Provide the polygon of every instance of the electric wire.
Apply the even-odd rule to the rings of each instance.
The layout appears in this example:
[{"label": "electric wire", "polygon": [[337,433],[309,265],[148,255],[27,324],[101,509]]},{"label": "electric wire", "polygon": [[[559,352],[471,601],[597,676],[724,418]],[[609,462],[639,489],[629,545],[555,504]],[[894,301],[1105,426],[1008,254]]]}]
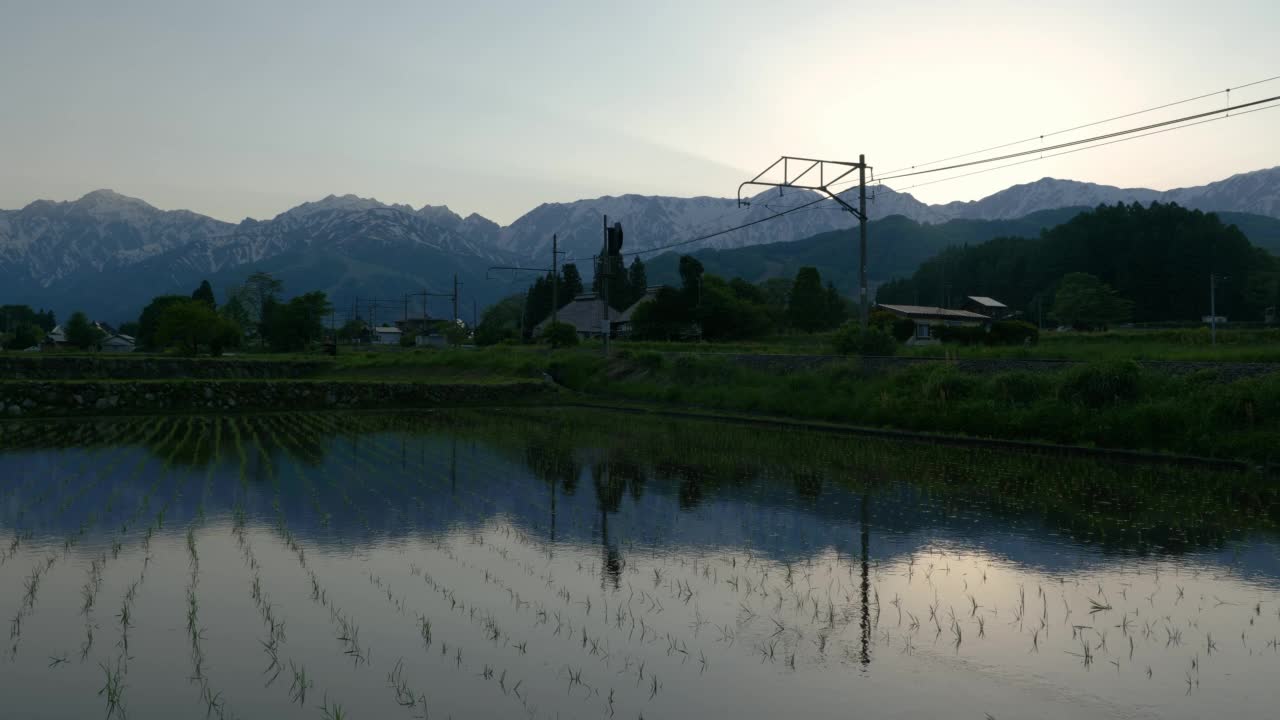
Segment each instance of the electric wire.
[{"label": "electric wire", "polygon": [[1230,92],[1274,81],[1280,79],[1280,74],[1260,80],[1156,106],[1064,129],[990,147],[923,163],[919,163],[885,172],[886,175],[908,170],[927,167],[940,163],[990,152],[1087,128],[1188,103],[1226,93],[1229,97]]}]

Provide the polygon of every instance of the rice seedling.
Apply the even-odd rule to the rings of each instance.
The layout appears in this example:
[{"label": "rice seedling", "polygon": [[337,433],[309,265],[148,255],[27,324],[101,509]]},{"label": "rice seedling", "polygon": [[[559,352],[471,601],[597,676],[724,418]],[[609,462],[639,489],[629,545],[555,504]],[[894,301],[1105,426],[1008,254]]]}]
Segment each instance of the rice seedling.
[{"label": "rice seedling", "polygon": [[308,690],[314,686],[314,682],[307,676],[306,672],[305,665],[300,668],[290,661],[290,669],[293,678],[290,689],[290,697],[292,702],[296,702],[300,705],[305,705],[306,694]]},{"label": "rice seedling", "polygon": [[106,704],[106,719],[118,718],[124,720],[126,716],[125,707],[123,701],[125,687],[124,676],[119,659],[114,666],[105,663],[99,664],[104,674],[104,684],[98,692],[99,696],[104,697]]}]

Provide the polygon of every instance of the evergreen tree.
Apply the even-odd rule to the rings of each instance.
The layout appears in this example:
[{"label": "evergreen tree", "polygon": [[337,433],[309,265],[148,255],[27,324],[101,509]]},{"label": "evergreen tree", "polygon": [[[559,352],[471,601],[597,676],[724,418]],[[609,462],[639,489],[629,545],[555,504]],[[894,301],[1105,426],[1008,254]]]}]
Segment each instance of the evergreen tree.
[{"label": "evergreen tree", "polygon": [[825,291],[825,302],[824,327],[828,329],[835,328],[844,323],[848,315],[845,300],[838,292],[832,283],[828,282]]},{"label": "evergreen tree", "polygon": [[96,346],[102,337],[101,331],[91,323],[85,313],[78,311],[70,316],[65,330],[67,341],[70,345],[85,351]]},{"label": "evergreen tree", "polygon": [[560,298],[561,307],[571,302],[574,297],[583,293],[584,289],[584,285],[578,269],[574,263],[565,263],[561,269]]},{"label": "evergreen tree", "polygon": [[644,264],[638,256],[634,258],[628,272],[628,282],[630,290],[630,295],[624,307],[629,307],[643,297],[646,291],[648,283],[646,269]]},{"label": "evergreen tree", "polygon": [[212,288],[207,280],[202,280],[201,285],[192,293],[192,299],[204,302],[211,309],[216,310],[217,306],[216,299]]},{"label": "evergreen tree", "polygon": [[808,332],[814,332],[828,327],[828,301],[827,294],[823,287],[820,276],[816,268],[808,266],[799,269],[792,286],[787,313],[788,322],[794,328]]}]

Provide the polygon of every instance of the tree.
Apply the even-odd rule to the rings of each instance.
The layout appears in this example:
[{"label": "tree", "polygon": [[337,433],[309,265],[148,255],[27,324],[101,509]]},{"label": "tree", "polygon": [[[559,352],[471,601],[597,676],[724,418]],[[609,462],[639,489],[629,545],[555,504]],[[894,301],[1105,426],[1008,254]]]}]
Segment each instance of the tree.
[{"label": "tree", "polygon": [[9,333],[14,332],[23,325],[30,323],[46,333],[51,330],[57,325],[53,312],[44,310],[36,311],[27,305],[11,304],[0,306],[0,333]]},{"label": "tree", "polygon": [[1145,207],[1135,204],[1098,207],[1042,232],[1038,237],[1002,237],[971,245],[954,245],[921,264],[911,277],[885,283],[876,292],[878,302],[944,306],[948,296],[954,299],[972,295],[991,296],[1031,317],[1037,316],[1036,298],[1047,293],[1068,273],[1087,273],[1116,289],[1118,295],[1133,301],[1132,319],[1140,321],[1197,320],[1207,313],[1209,274],[1232,278],[1218,288],[1217,307],[1220,315],[1260,316],[1259,297],[1248,293],[1252,275],[1275,270],[1274,258],[1252,244],[1238,226],[1224,224],[1215,214],[1185,209],[1175,204],[1153,203]]},{"label": "tree", "polygon": [[848,316],[847,306],[844,298],[838,292],[832,283],[828,282],[825,289],[825,311],[824,315],[825,329],[835,328],[843,324]]},{"label": "tree", "polygon": [[184,354],[196,356],[204,346],[214,355],[219,355],[224,348],[238,346],[241,330],[229,320],[218,315],[204,299],[185,299],[167,306],[160,318],[155,342],[160,346],[177,348]]},{"label": "tree", "polygon": [[646,268],[641,259],[637,256],[633,260],[628,272],[628,282],[630,295],[623,309],[629,307],[643,297],[647,289],[648,282]]},{"label": "tree", "polygon": [[159,347],[156,337],[161,317],[167,308],[174,304],[184,302],[191,299],[184,296],[174,295],[157,296],[144,308],[139,318],[135,339],[136,345],[141,348],[148,349]]},{"label": "tree", "polygon": [[830,327],[827,317],[829,311],[827,295],[822,285],[821,278],[816,268],[807,265],[798,271],[791,289],[787,313],[788,322],[794,328],[808,332],[813,332]]},{"label": "tree", "polygon": [[695,304],[700,287],[701,279],[704,273],[704,269],[702,263],[692,256],[682,255],[679,260],[679,273],[681,280],[681,290],[691,304]]},{"label": "tree", "polygon": [[216,299],[212,288],[207,280],[202,280],[201,285],[192,293],[192,299],[204,302],[213,310],[217,309]]},{"label": "tree", "polygon": [[85,313],[77,311],[70,316],[65,330],[67,342],[71,345],[82,350],[87,350],[97,345],[102,338],[103,333],[91,323]]},{"label": "tree", "polygon": [[17,326],[13,331],[13,335],[5,344],[5,348],[11,350],[24,350],[31,347],[38,346],[45,336],[45,332],[37,325],[31,322],[27,322]]},{"label": "tree", "polygon": [[339,340],[350,342],[365,342],[370,340],[371,332],[366,322],[359,318],[353,318],[346,321],[337,331],[337,336]]},{"label": "tree", "polygon": [[241,298],[236,295],[232,295],[228,300],[218,311],[221,316],[235,324],[242,329],[250,328],[254,322]]},{"label": "tree", "polygon": [[561,269],[561,278],[559,288],[559,300],[562,307],[572,301],[574,297],[583,293],[584,287],[579,271],[574,263],[565,263]]},{"label": "tree", "polygon": [[[233,289],[230,294],[233,301],[238,303],[243,314],[243,327],[247,330],[252,329],[259,338],[265,340],[268,308],[277,302],[283,286],[281,281],[267,272],[257,271],[250,275],[242,286]],[[231,318],[237,320],[242,318]]]},{"label": "tree", "polygon": [[520,295],[510,296],[487,308],[482,315],[478,326],[475,332],[475,343],[482,346],[497,344],[504,341],[517,339],[519,335],[523,300]]},{"label": "tree", "polygon": [[134,338],[136,340],[140,327],[139,323],[136,321],[129,321],[121,324],[118,328],[118,333]]},{"label": "tree", "polygon": [[576,330],[573,326],[566,323],[548,323],[545,327],[541,335],[541,340],[547,343],[553,348],[558,348],[575,346],[579,343],[579,338]]},{"label": "tree", "polygon": [[672,340],[679,339],[689,332],[692,319],[690,308],[686,305],[684,294],[672,288],[663,287],[656,294],[653,300],[645,303],[638,307],[632,316],[632,336],[637,339],[650,340]]},{"label": "tree", "polygon": [[1050,313],[1060,321],[1077,329],[1104,329],[1110,324],[1126,320],[1131,316],[1133,303],[1118,296],[1115,290],[1095,276],[1084,273],[1070,273],[1061,278]]},{"label": "tree", "polygon": [[278,352],[288,352],[304,350],[312,344],[322,339],[324,335],[324,318],[333,310],[323,291],[312,291],[282,303],[269,296],[264,307],[263,337],[271,349]]}]

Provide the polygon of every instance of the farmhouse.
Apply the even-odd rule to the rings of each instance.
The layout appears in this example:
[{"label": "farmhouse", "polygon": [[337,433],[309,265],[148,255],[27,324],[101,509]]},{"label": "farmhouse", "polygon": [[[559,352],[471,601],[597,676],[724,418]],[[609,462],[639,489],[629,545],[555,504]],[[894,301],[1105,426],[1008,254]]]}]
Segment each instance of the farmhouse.
[{"label": "farmhouse", "polygon": [[645,303],[653,301],[656,297],[658,293],[664,286],[659,285],[647,287],[645,293],[629,307],[622,312],[615,324],[614,332],[619,336],[625,336],[630,335],[633,329],[632,323],[632,319],[637,309]]},{"label": "farmhouse", "polygon": [[[596,293],[584,293],[574,297],[573,301],[559,310],[557,319],[561,323],[573,326],[581,339],[601,337],[604,319],[605,305]],[[621,319],[623,313],[608,306],[609,327],[611,336],[616,333],[616,325]],[[534,327],[534,335],[540,335],[551,322],[553,316],[549,316]]]},{"label": "farmhouse", "polygon": [[114,353],[133,352],[136,344],[135,340],[132,336],[116,333],[108,336],[101,341],[100,345],[101,351]]},{"label": "farmhouse", "polygon": [[991,321],[992,317],[967,310],[955,310],[936,307],[905,305],[877,304],[877,307],[897,316],[912,320],[915,324],[915,332],[907,344],[924,344],[934,341],[930,333],[930,326],[938,324],[953,326],[972,326],[985,325]]},{"label": "farmhouse", "polygon": [[1004,304],[992,298],[984,296],[968,296],[961,309],[988,316],[993,320],[1003,320],[1011,315],[1011,310]]}]

